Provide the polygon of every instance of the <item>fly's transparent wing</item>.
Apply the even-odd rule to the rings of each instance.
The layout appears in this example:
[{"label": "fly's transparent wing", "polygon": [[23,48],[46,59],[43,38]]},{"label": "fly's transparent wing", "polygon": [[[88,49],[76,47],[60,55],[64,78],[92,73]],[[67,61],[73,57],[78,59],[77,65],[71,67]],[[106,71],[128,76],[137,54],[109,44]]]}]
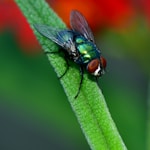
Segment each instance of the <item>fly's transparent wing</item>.
[{"label": "fly's transparent wing", "polygon": [[85,18],[81,13],[76,10],[72,10],[70,16],[70,24],[72,29],[80,33],[85,37],[90,40],[94,42],[94,37],[90,28],[88,25],[88,24]]},{"label": "fly's transparent wing", "polygon": [[65,49],[69,50],[73,47],[73,43],[74,44],[72,40],[73,38],[73,32],[72,34],[71,30],[67,30],[66,28],[66,30],[60,29],[55,28],[44,25],[41,25],[37,24],[33,26],[35,27],[35,29],[42,35],[46,37],[56,43],[60,46],[64,48]]}]

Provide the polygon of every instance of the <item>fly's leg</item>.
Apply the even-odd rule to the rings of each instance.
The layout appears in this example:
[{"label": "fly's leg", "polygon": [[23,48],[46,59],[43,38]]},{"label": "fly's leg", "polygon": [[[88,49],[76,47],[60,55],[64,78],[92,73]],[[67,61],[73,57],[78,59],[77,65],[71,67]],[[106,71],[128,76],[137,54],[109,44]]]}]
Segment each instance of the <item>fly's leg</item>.
[{"label": "fly's leg", "polygon": [[[96,81],[98,87],[100,87],[100,85],[98,81],[98,77],[95,77]],[[101,88],[102,93],[103,91],[103,89]]]},{"label": "fly's leg", "polygon": [[67,66],[67,67],[65,71],[59,78],[60,79],[66,74],[69,69],[70,65],[69,64],[68,59],[65,54],[65,59]]},{"label": "fly's leg", "polygon": [[79,86],[78,91],[75,97],[74,96],[75,100],[78,96],[80,92],[83,81],[83,77],[84,71],[83,66],[80,66],[80,72],[81,78]]},{"label": "fly's leg", "polygon": [[[64,73],[59,77],[58,78],[60,79],[66,74],[69,69],[69,65],[70,67],[67,56],[65,53],[65,59],[67,66],[67,67]],[[47,54],[56,54],[62,52],[59,50],[58,51],[50,52],[47,51],[43,53]]]},{"label": "fly's leg", "polygon": [[97,85],[99,85],[98,81],[98,77],[95,77],[95,78]]},{"label": "fly's leg", "polygon": [[60,50],[56,51],[50,52],[49,51],[45,51],[44,54],[55,54],[60,53]]}]

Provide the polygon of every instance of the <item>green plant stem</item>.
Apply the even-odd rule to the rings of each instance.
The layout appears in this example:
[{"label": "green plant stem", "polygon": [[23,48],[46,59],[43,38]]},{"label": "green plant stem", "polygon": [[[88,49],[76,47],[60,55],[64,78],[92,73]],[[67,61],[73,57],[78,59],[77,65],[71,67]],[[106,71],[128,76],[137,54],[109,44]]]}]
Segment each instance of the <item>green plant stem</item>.
[{"label": "green plant stem", "polygon": [[[66,94],[79,123],[84,134],[92,150],[108,150],[106,149],[115,150],[125,150],[126,148],[122,140],[112,119],[108,109],[101,91],[97,85],[94,81],[90,80],[87,74],[84,75],[84,79],[82,87],[79,95],[76,100],[74,97],[76,94],[79,87],[80,77],[79,71],[76,64],[71,63],[71,67],[65,76],[60,80]],[[58,47],[56,44],[42,36],[34,29],[33,24],[43,24],[60,28],[66,28],[65,25],[57,15],[53,11],[44,0],[16,0],[16,2],[19,6],[23,13],[26,17],[30,25],[33,29],[35,34],[39,41],[45,51],[57,51]],[[47,55],[50,62],[59,77],[65,71],[66,67],[65,61],[62,56],[56,54]]]}]

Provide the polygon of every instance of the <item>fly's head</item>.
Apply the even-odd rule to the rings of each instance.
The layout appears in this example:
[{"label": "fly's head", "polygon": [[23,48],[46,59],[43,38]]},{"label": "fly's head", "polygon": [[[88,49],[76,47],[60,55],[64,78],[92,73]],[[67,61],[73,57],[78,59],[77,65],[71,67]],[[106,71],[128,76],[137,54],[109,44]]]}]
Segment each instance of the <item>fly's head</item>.
[{"label": "fly's head", "polygon": [[100,57],[100,59],[97,58],[90,61],[87,66],[87,70],[88,72],[96,77],[100,77],[101,76],[105,73],[105,69],[107,64],[106,59],[102,57]]}]

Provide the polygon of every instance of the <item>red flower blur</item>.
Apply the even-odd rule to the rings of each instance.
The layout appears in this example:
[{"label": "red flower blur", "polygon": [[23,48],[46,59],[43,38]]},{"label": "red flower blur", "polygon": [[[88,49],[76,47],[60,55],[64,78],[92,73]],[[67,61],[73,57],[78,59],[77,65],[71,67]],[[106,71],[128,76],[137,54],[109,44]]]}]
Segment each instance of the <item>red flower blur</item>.
[{"label": "red flower blur", "polygon": [[150,28],[150,0],[143,0],[145,1],[141,0],[143,8],[144,15],[145,15],[149,26]]},{"label": "red flower blur", "polygon": [[[76,9],[80,11],[85,16],[88,21],[89,24],[93,31],[97,31],[104,28],[111,28],[116,29],[116,31],[121,29],[125,29],[130,25],[131,25],[133,18],[138,14],[142,12],[146,17],[149,22],[149,26],[150,24],[150,0],[138,0],[138,2],[134,0],[85,0],[87,1],[75,0],[70,1],[66,0],[47,0],[50,4],[51,6],[65,22],[69,25],[69,18],[70,12],[72,9]],[[31,51],[39,49],[39,46],[37,41],[25,18],[22,14],[18,7],[13,0],[3,0],[5,1],[0,1],[0,32],[1,32],[6,29],[9,29],[14,32],[16,38],[22,48],[23,49],[27,51]],[[142,8],[141,12],[136,8],[138,7]],[[138,13],[136,12],[139,11]]]},{"label": "red flower blur", "polygon": [[0,1],[0,32],[4,32],[6,29],[9,30],[14,33],[15,37],[17,40],[19,44],[22,49],[28,52],[34,51],[39,49],[39,45],[34,35],[32,30],[27,22],[25,18],[22,14],[20,10],[16,4],[13,0],[3,0],[5,1]]},{"label": "red flower blur", "polygon": [[66,0],[56,0],[54,1],[49,1],[52,7],[64,20],[68,25],[69,23],[69,16],[70,12],[72,9],[76,9],[83,13],[84,15],[87,19],[90,25],[93,30],[98,29],[100,29],[100,27],[107,27],[118,28],[122,28],[126,27],[134,16],[134,10],[132,6],[131,1],[127,0],[93,0],[85,0],[87,1],[75,0],[70,1]]}]

